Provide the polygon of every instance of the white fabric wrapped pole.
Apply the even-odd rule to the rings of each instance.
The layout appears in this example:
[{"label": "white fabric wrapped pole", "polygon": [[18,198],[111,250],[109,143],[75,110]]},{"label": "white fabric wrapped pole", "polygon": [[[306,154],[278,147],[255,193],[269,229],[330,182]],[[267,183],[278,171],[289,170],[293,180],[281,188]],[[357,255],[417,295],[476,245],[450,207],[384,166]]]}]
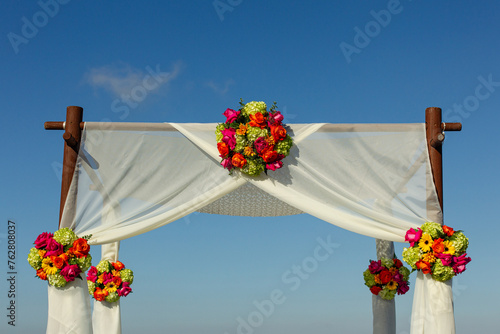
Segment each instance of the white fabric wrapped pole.
[{"label": "white fabric wrapped pole", "polygon": [[[373,334],[396,334],[396,320],[395,299],[389,300],[384,300],[379,296],[373,295],[372,298],[373,328]],[[390,259],[394,258],[394,243],[390,241],[376,239],[377,259],[386,258]]]}]

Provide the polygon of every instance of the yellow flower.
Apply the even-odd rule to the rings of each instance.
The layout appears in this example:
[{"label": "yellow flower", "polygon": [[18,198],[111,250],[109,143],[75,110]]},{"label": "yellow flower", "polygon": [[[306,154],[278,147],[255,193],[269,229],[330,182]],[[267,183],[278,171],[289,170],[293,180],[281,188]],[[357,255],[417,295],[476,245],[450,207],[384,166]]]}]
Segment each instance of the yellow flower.
[{"label": "yellow flower", "polygon": [[266,140],[267,144],[271,147],[274,147],[275,143],[275,140],[273,136],[270,136],[266,138]]},{"label": "yellow flower", "polygon": [[422,258],[423,261],[430,263],[434,263],[436,260],[436,256],[435,258],[434,253],[430,252],[425,254],[424,254]]},{"label": "yellow flower", "polygon": [[388,283],[387,283],[386,287],[390,290],[395,290],[398,286],[398,284],[393,280],[392,280]]},{"label": "yellow flower", "polygon": [[245,135],[247,130],[247,125],[243,124],[240,124],[239,127],[240,128],[236,130],[236,134],[241,135]]},{"label": "yellow flower", "polygon": [[419,242],[419,246],[422,251],[425,252],[429,252],[433,243],[433,239],[432,238],[429,234],[425,233],[424,233],[421,238]]},{"label": "yellow flower", "polygon": [[110,292],[115,292],[117,289],[117,287],[113,280],[111,280],[106,284],[104,289],[109,292],[112,293]]},{"label": "yellow flower", "polygon": [[452,243],[453,242],[447,241],[443,241],[444,249],[443,253],[445,254],[454,255],[455,253],[455,248]]},{"label": "yellow flower", "polygon": [[249,156],[254,156],[255,154],[254,150],[250,147],[245,147],[244,150],[244,155]]},{"label": "yellow flower", "polygon": [[42,261],[42,268],[47,275],[53,275],[57,273],[58,271],[58,269],[51,260],[50,258],[44,258]]}]

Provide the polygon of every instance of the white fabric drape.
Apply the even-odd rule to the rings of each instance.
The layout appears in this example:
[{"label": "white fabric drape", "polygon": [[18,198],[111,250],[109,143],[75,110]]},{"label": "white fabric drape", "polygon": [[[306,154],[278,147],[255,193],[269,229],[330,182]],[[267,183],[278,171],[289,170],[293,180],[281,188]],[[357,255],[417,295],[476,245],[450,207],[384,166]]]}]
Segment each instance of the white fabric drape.
[{"label": "white fabric drape", "polygon": [[[78,235],[93,234],[89,244],[107,244],[147,232],[176,220],[196,211],[241,215],[248,215],[248,207],[254,207],[258,215],[275,215],[275,209],[282,214],[293,214],[304,212],[351,231],[380,239],[403,242],[405,233],[411,227],[418,227],[431,216],[440,221],[441,213],[430,172],[424,124],[357,124],[343,125],[321,124],[290,124],[290,132],[295,144],[281,169],[258,177],[248,177],[237,172],[230,175],[220,165],[214,132],[216,124],[87,123],[83,133],[77,167],[63,215],[63,224],[72,227]],[[262,192],[274,201],[272,206],[265,207],[259,199]],[[231,191],[239,192],[244,209],[231,200]],[[120,210],[120,215],[113,220],[104,219],[102,213]],[[418,302],[413,311],[422,307],[422,302]],[[377,201],[384,205],[373,205]]]}]

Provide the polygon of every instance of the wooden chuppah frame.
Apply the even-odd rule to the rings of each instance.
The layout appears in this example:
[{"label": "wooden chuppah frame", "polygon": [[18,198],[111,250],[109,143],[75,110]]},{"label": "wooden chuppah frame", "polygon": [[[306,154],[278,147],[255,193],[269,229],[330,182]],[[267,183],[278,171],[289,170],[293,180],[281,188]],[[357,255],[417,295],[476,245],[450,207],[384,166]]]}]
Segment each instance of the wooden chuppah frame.
[{"label": "wooden chuppah frame", "polygon": [[[83,117],[83,108],[78,106],[67,106],[66,121],[45,122],[44,126],[46,130],[65,130],[63,137],[65,141],[64,146],[63,167],[62,171],[61,194],[59,224],[62,217],[63,210],[71,183],[77,159],[79,146],[81,139],[81,132],[84,126]],[[441,108],[433,107],[425,109],[425,118],[427,142],[431,165],[433,180],[438,196],[441,209],[443,209],[443,178],[442,155],[442,144],[445,138],[444,131],[461,131],[462,127],[462,123],[446,123],[442,122],[442,112]]]},{"label": "wooden chuppah frame", "polygon": [[[83,108],[75,106],[69,106],[67,109],[66,122],[45,122],[45,129],[50,130],[65,130],[63,137],[65,141],[64,148],[63,168],[62,175],[60,211],[59,224],[60,224],[64,207],[72,180],[76,164],[82,131],[84,127],[83,116]],[[443,123],[441,117],[441,109],[433,107],[426,109],[425,118],[427,143],[433,180],[441,209],[443,209],[443,179],[442,156],[442,145],[445,131],[460,131],[462,126],[460,123]],[[376,333],[395,333],[395,327],[393,328],[377,328]],[[395,325],[395,313],[387,312],[386,316],[388,320],[394,317],[394,321],[387,321]],[[378,239],[377,241],[377,254],[379,249]],[[393,254],[393,243],[390,242]],[[392,258],[392,253],[388,255]],[[133,124],[129,125],[133,128]]]}]

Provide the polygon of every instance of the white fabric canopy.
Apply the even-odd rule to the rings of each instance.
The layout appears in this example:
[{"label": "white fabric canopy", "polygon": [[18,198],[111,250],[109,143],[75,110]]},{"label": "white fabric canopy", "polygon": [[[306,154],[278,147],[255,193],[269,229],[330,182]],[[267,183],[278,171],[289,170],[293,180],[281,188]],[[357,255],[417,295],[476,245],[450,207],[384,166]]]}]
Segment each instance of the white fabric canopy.
[{"label": "white fabric canopy", "polygon": [[[215,142],[215,124],[86,123],[74,177],[64,211],[61,227],[72,227],[78,235],[93,234],[89,244],[108,244],[147,232],[183,217],[195,211],[221,214],[253,216],[269,216],[307,213],[345,229],[379,239],[403,242],[406,231],[429,220],[441,223],[442,215],[432,179],[426,141],[424,124],[291,124],[289,131],[295,144],[281,169],[256,177],[251,177],[235,172],[231,175],[220,166],[220,159]],[[451,289],[443,288],[443,283],[417,282],[413,310],[414,317],[425,313],[425,322],[418,321],[419,327],[412,326],[412,333],[454,333],[454,324]],[[440,309],[438,322],[424,302],[429,295],[451,302]],[[53,327],[50,315],[59,311],[53,302],[49,310],[49,326]],[[91,320],[82,312],[82,328]],[[105,310],[110,314],[120,314],[118,305],[114,310]],[[82,298],[77,294],[66,294],[65,298]],[[115,253],[105,255],[110,258],[117,257],[117,246]],[[427,294],[424,298],[417,298],[424,289]],[[94,322],[98,322],[99,316],[94,315]]]}]

